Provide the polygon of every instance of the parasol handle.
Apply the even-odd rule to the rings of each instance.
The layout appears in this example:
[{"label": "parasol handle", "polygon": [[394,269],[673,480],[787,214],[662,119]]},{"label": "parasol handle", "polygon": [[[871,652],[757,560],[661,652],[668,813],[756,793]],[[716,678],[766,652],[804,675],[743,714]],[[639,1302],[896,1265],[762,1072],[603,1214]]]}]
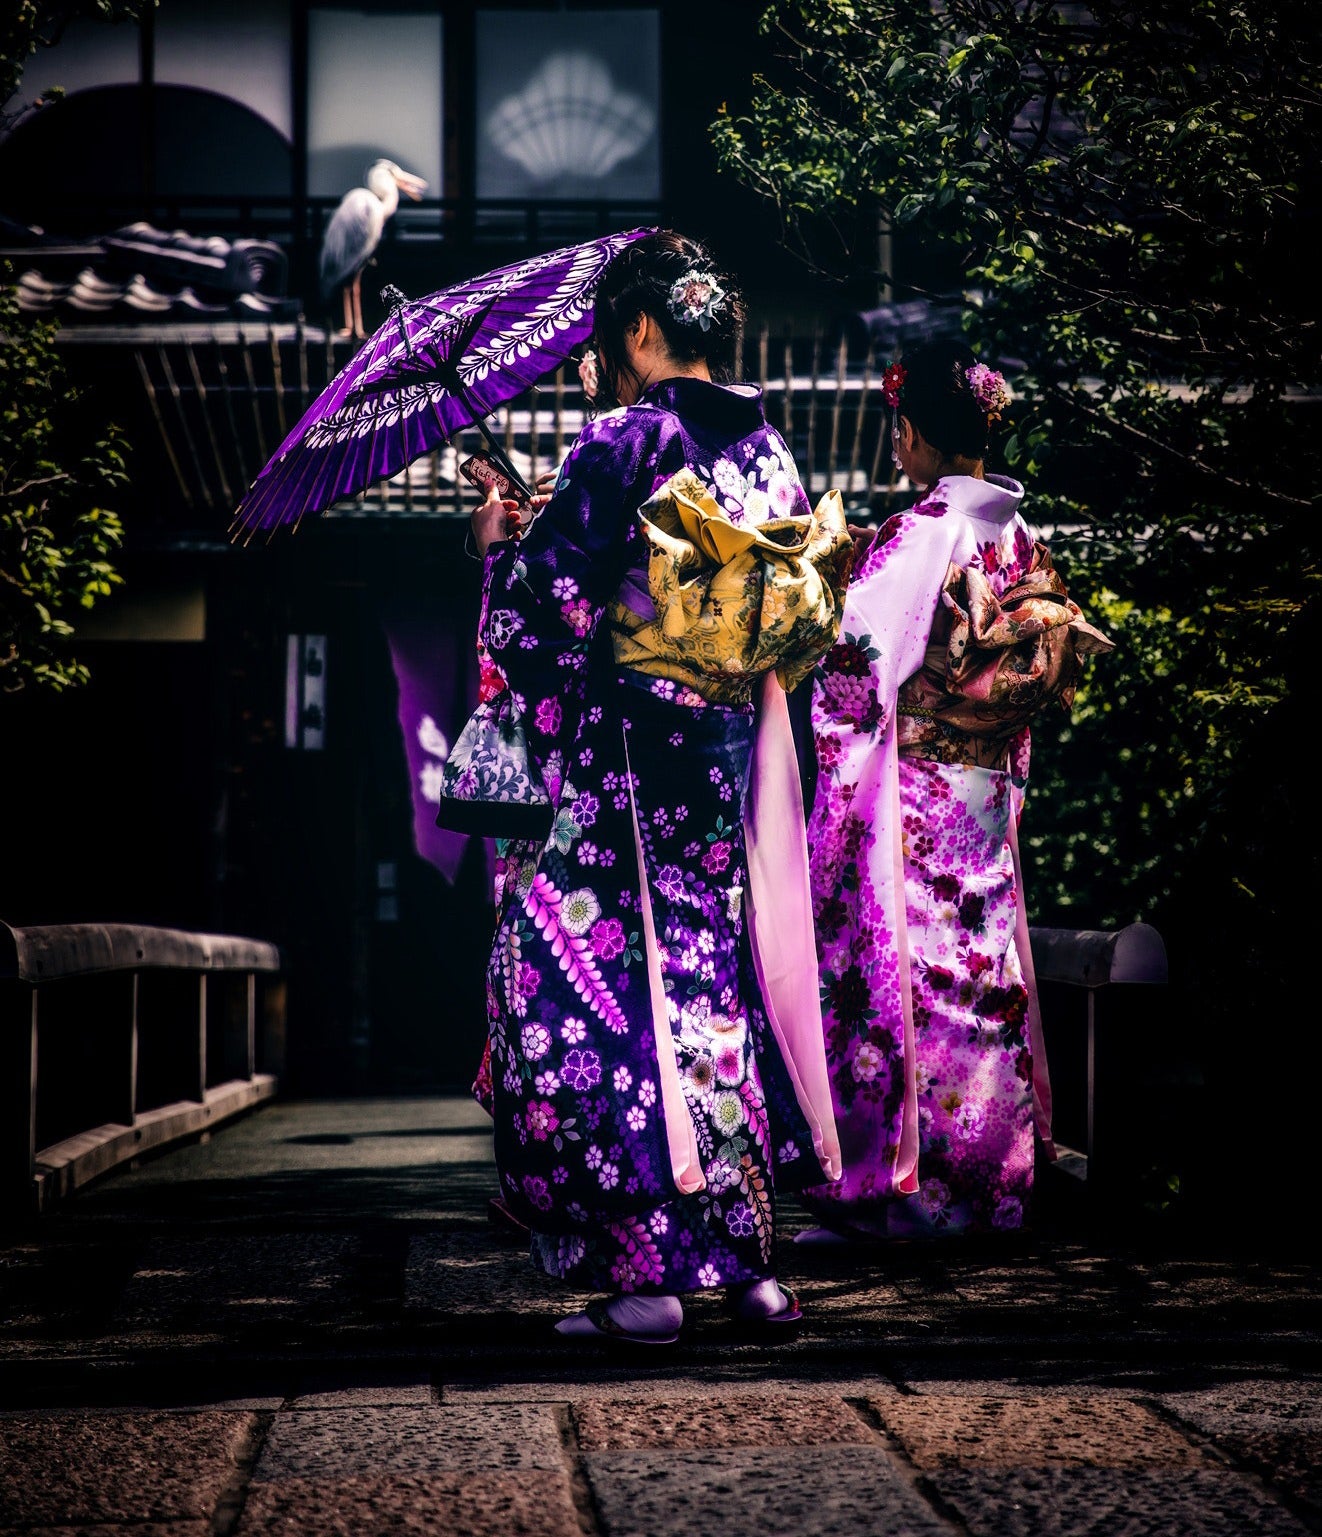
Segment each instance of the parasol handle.
[{"label": "parasol handle", "polygon": [[535,494],[518,473],[503,450],[489,431],[484,418],[476,417],[474,424],[483,437],[489,456],[497,462],[513,484],[521,489],[530,497]]},{"label": "parasol handle", "polygon": [[499,465],[513,484],[519,487],[530,499],[535,493],[519,474],[503,449],[493,436],[486,422],[486,417],[489,413],[483,412],[468,392],[453,362],[448,361],[437,370],[438,375],[466,406],[473,417],[473,424],[481,434],[489,454]]},{"label": "parasol handle", "polygon": [[[436,369],[436,374],[463,402],[474,418],[473,422],[483,437],[489,454],[500,466],[512,483],[520,488],[530,499],[534,493],[519,474],[487,427],[484,413],[469,394],[452,360],[447,360]],[[411,362],[417,362],[405,324],[403,310],[407,297],[396,285],[388,284],[380,292],[381,301],[388,306],[397,319],[406,354]],[[473,329],[481,319],[484,311],[473,318]]]}]

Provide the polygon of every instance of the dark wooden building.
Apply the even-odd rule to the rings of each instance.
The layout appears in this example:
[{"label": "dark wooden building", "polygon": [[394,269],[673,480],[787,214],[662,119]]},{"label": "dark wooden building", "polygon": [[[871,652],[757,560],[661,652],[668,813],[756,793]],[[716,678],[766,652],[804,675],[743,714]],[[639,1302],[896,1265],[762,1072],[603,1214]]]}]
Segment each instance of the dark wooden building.
[{"label": "dark wooden building", "polygon": [[[755,61],[757,3],[470,4],[164,0],[141,29],[80,22],[27,66],[26,99],[59,82],[69,95],[22,118],[0,146],[0,241],[28,310],[61,320],[60,346],[92,412],[120,422],[133,442],[123,588],[81,626],[77,650],[93,671],[90,687],[58,697],[31,692],[2,703],[5,825],[0,916],[12,923],[118,920],[257,935],[281,945],[290,975],[288,1084],[297,1091],[336,1092],[466,1085],[483,1043],[483,964],[491,927],[489,850],[476,841],[437,864],[415,842],[416,788],[399,713],[399,635],[427,635],[453,710],[470,686],[478,568],[462,554],[466,504],[447,449],[399,479],[269,542],[231,544],[229,517],[244,488],[354,344],[334,339],[340,299],[318,292],[317,252],[327,215],[379,156],[428,181],[427,193],[391,217],[362,290],[368,328],[384,318],[377,292],[389,282],[412,296],[532,252],[639,223],[669,223],[705,238],[746,284],[755,314],[793,326],[842,306],[780,252],[770,212],[716,173],[707,130],[729,88]],[[576,381],[557,379],[499,424],[531,471],[554,464],[577,422]],[[853,431],[849,480],[876,481],[867,392],[846,398],[839,385],[830,453],[843,420]],[[799,363],[765,337],[749,339],[751,365],[844,376],[829,348]],[[827,422],[794,417],[789,388],[780,397],[786,423],[825,452]]]}]

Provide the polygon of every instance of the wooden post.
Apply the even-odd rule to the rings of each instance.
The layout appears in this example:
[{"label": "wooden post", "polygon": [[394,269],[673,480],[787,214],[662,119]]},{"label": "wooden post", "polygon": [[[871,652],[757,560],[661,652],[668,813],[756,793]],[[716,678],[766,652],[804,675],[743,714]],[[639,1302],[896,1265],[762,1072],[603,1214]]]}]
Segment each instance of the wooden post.
[{"label": "wooden post", "polygon": [[201,499],[208,508],[215,506],[187,418],[182,399],[182,395],[170,364],[164,344],[158,343],[157,348],[158,358],[179,422],[182,434],[201,492]]},{"label": "wooden post", "polygon": [[823,490],[830,490],[835,480],[839,441],[840,420],[842,411],[847,369],[847,338],[842,334],[839,344],[837,355],[836,386],[832,411],[825,486]]},{"label": "wooden post", "polygon": [[530,388],[529,398],[529,484],[535,488],[537,469],[538,443],[539,439],[537,415],[540,389],[535,385]]},{"label": "wooden post", "polygon": [[309,402],[309,379],[307,337],[304,316],[300,313],[296,319],[296,328],[298,356],[300,412],[305,411]]},{"label": "wooden post", "polygon": [[203,972],[197,975],[197,998],[198,1002],[197,1037],[198,1059],[194,1098],[200,1103],[205,1102],[207,1086],[207,974]]},{"label": "wooden post", "polygon": [[225,409],[230,441],[236,454],[241,477],[246,488],[251,482],[247,461],[237,423],[233,402],[233,394],[230,385],[223,347],[218,335],[213,332],[212,339]]},{"label": "wooden post", "polygon": [[463,479],[457,468],[466,456],[464,431],[461,429],[454,434],[450,440],[454,452],[452,483],[453,487],[453,509],[455,513],[462,513],[464,509]]},{"label": "wooden post", "polygon": [[554,383],[553,453],[556,467],[562,462],[564,451],[563,413],[565,389],[565,367],[563,363],[555,372]]},{"label": "wooden post", "polygon": [[18,1211],[30,1209],[35,1169],[38,1053],[38,989],[25,981],[7,979],[0,983],[0,1205]]},{"label": "wooden post", "polygon": [[246,329],[240,326],[240,336],[243,353],[247,391],[252,410],[259,453],[263,461],[269,458],[267,443],[262,422],[259,399],[252,354]]},{"label": "wooden post", "polygon": [[250,1080],[254,1077],[256,1070],[256,973],[248,972],[245,978],[245,1076]]},{"label": "wooden post", "polygon": [[186,341],[184,345],[196,396],[207,434],[223,497],[227,504],[232,504],[234,499],[223,462],[219,443],[207,404],[207,391],[201,375],[199,364],[191,342]]},{"label": "wooden post", "polygon": [[117,1119],[126,1125],[132,1126],[136,1123],[137,1112],[139,1050],[138,1010],[140,974],[133,972],[130,981],[128,1036],[128,1065],[126,1091],[125,1114]]},{"label": "wooden post", "polygon": [[816,469],[815,457],[816,451],[816,422],[818,407],[818,393],[822,340],[822,329],[819,323],[814,325],[811,355],[810,382],[805,463],[805,487],[808,491],[810,501]]},{"label": "wooden post", "polygon": [[[871,508],[873,495],[879,478],[882,452],[888,436],[888,416],[883,412],[880,418],[877,437],[871,464],[867,491],[869,508]],[[894,491],[896,483],[896,469],[893,467],[887,495]]]},{"label": "wooden post", "polygon": [[[873,347],[869,345],[865,358],[854,427],[854,436],[850,454],[847,482],[847,494],[852,496],[855,476],[858,468],[866,422],[866,409],[870,387],[874,358]],[[870,495],[870,487],[864,487],[865,491]]]},{"label": "wooden post", "polygon": [[135,356],[141,379],[169,461],[174,473],[180,493],[186,507],[192,509],[193,497],[185,480],[168,432],[161,409],[157,392],[141,349],[136,349]]},{"label": "wooden post", "polygon": [[287,434],[287,428],[284,402],[283,369],[279,343],[276,334],[274,324],[268,324],[268,334],[273,374],[274,397],[277,411],[277,417],[280,437],[282,441]]}]

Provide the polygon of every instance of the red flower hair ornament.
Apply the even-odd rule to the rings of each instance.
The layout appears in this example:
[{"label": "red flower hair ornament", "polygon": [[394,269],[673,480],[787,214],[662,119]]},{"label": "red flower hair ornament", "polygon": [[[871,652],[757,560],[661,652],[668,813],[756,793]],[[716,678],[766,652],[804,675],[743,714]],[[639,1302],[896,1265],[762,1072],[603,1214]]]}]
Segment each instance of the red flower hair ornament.
[{"label": "red flower hair ornament", "polygon": [[887,366],[883,374],[881,384],[882,394],[892,409],[898,409],[900,392],[908,373],[901,363],[892,361]]}]

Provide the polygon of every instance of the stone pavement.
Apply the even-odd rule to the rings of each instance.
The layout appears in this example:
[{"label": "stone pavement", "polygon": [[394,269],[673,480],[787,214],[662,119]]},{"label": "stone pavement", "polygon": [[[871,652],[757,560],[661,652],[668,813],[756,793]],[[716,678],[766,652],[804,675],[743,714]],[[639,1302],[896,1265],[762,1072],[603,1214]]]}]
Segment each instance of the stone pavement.
[{"label": "stone pavement", "polygon": [[[638,1537],[648,1534],[835,1534],[1229,1537],[1322,1533],[1322,1325],[1317,1266],[1302,1256],[1155,1232],[1125,1239],[1083,1221],[1059,1196],[1047,1202],[1034,1234],[996,1242],[895,1246],[887,1253],[786,1245],[780,1270],[800,1291],[810,1323],[798,1340],[776,1348],[732,1340],[714,1297],[693,1304],[685,1342],[662,1357],[570,1347],[548,1325],[583,1297],[552,1287],[485,1218],[493,1181],[487,1119],[465,1099],[276,1104],[194,1145],[107,1180],[36,1225],[0,1234],[0,1532],[168,1537],[407,1533]],[[806,1226],[803,1210],[785,1202],[785,1230]]]}]

